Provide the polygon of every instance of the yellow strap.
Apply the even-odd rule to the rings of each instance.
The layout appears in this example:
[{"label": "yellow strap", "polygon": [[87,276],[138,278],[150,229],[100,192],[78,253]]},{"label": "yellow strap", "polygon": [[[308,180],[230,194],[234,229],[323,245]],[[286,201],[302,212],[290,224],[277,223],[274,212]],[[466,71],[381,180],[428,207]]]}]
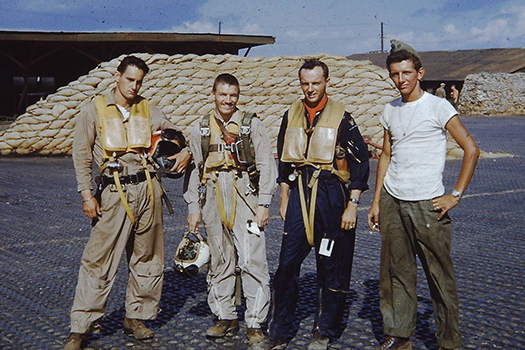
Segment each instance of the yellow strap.
[{"label": "yellow strap", "polygon": [[233,184],[234,190],[232,191],[233,195],[232,209],[230,217],[230,220],[228,220],[225,210],[224,204],[219,184],[215,173],[212,173],[212,180],[215,186],[219,212],[221,217],[221,221],[228,230],[232,230],[234,225],[235,215],[237,202],[237,198],[235,190],[236,184],[236,175],[233,179]]},{"label": "yellow strap", "polygon": [[127,199],[124,194],[117,170],[113,170],[113,175],[115,183],[122,203],[129,218],[133,226],[135,223],[135,218],[128,203]]},{"label": "yellow strap", "polygon": [[313,174],[311,179],[308,185],[311,189],[309,213],[308,214],[304,190],[304,187],[302,183],[302,173],[299,171],[298,182],[300,199],[303,221],[308,242],[312,246],[314,246],[314,228],[315,210],[317,193],[318,185],[318,177],[321,170],[317,169]]},{"label": "yellow strap", "polygon": [[298,183],[303,220],[307,239],[310,245],[314,247],[314,229],[315,211],[318,188],[318,178],[322,170],[331,170],[332,173],[340,178],[344,183],[349,183],[350,173],[346,171],[335,170],[333,167],[326,165],[319,165],[314,172],[307,186],[311,189],[309,213],[308,212],[302,180],[302,173],[299,171],[298,178]]},{"label": "yellow strap", "polygon": [[242,295],[242,281],[240,268],[237,272],[238,267],[236,267],[235,292],[235,304],[236,306],[240,306],[242,303],[241,297]]},{"label": "yellow strap", "polygon": [[[146,160],[144,157],[141,157],[141,161],[144,168],[148,186],[150,194],[151,208],[151,215],[150,215],[147,223],[141,228],[136,230],[136,233],[139,234],[144,232],[150,228],[153,221],[153,214],[155,209],[154,194],[152,183],[151,175],[148,170]],[[135,218],[133,213],[130,207],[126,197],[123,191],[122,185],[119,178],[118,171],[114,169],[113,176],[121,201],[130,220],[132,225],[135,225]]]},{"label": "yellow strap", "polygon": [[349,172],[345,170],[335,170],[332,164],[319,164],[306,161],[304,162],[298,163],[294,163],[296,168],[299,168],[305,166],[311,166],[321,170],[325,170],[330,172],[340,178],[340,180],[344,183],[350,183],[350,172]]},{"label": "yellow strap", "polygon": [[152,180],[150,172],[148,171],[147,164],[145,157],[142,156],[141,159],[142,164],[145,170],[148,188],[150,193],[151,211],[148,221],[141,229],[137,229],[136,232],[138,234],[143,233],[148,230],[151,226],[153,219],[155,208],[154,193],[152,184]]},{"label": "yellow strap", "polygon": [[349,184],[350,182],[350,174],[348,171],[342,170],[333,170],[332,173],[340,178],[343,183]]}]

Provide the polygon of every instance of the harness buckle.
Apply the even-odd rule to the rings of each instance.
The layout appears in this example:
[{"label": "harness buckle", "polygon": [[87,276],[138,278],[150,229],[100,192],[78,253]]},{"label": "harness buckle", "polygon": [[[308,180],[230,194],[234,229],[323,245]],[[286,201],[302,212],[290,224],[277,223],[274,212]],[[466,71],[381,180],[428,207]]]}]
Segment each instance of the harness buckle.
[{"label": "harness buckle", "polygon": [[205,199],[206,195],[206,185],[204,184],[200,184],[198,188],[198,193],[199,201],[203,201]]},{"label": "harness buckle", "polygon": [[217,146],[217,152],[220,153],[225,153],[223,152],[227,151],[231,150],[231,146],[228,145],[224,143],[218,143]]},{"label": "harness buckle", "polygon": [[247,190],[245,194],[246,195],[251,194],[249,193],[255,194],[257,191],[257,189],[253,187],[251,183],[249,182],[247,186]]},{"label": "harness buckle", "polygon": [[248,163],[247,162],[244,158],[244,155],[243,150],[244,150],[242,142],[243,142],[241,138],[240,140],[239,140],[231,145],[231,151],[236,157],[240,165],[244,165]]},{"label": "harness buckle", "polygon": [[210,135],[210,128],[208,127],[201,127],[200,131],[201,137],[209,137]]},{"label": "harness buckle", "polygon": [[250,126],[248,125],[241,125],[240,130],[240,134],[243,135],[249,135],[250,133]]}]

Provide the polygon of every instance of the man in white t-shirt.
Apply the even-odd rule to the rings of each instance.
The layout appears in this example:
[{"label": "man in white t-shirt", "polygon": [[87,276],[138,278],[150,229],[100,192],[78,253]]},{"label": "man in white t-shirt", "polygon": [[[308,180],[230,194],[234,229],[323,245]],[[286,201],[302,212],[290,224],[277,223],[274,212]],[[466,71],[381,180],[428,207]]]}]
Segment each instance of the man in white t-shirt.
[{"label": "man in white t-shirt", "polygon": [[[471,136],[460,120],[454,107],[446,100],[425,92],[419,86],[425,72],[418,54],[411,46],[392,39],[392,49],[387,59],[387,67],[391,78],[402,96],[387,105],[381,118],[384,129],[383,150],[379,160],[374,198],[368,216],[368,224],[373,231],[381,231],[382,237],[380,276],[380,305],[386,339],[379,349],[384,350],[402,349],[407,350],[412,349],[409,337],[415,335],[417,308],[417,269],[416,254],[420,259],[428,280],[436,318],[436,334],[440,350],[460,348],[462,342],[459,327],[459,311],[453,263],[450,252],[452,229],[448,212],[458,204],[473,175],[479,154],[479,149]],[[446,130],[450,133],[464,152],[462,168],[452,193],[446,194],[442,181],[446,155]]]}]

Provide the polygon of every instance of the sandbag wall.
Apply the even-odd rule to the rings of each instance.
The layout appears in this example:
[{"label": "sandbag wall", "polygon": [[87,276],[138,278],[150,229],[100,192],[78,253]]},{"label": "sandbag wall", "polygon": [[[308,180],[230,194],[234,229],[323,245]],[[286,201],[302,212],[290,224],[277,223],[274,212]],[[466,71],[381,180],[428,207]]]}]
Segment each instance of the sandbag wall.
[{"label": "sandbag wall", "polygon": [[[146,61],[150,69],[140,93],[163,110],[169,119],[188,135],[192,124],[214,107],[210,93],[214,78],[221,73],[232,73],[239,79],[241,86],[240,108],[255,112],[268,128],[274,149],[282,115],[293,101],[302,97],[297,72],[306,56],[270,57],[242,57],[234,55],[191,55],[135,54]],[[15,154],[50,155],[65,155],[71,153],[75,118],[82,107],[96,94],[110,90],[114,85],[114,73],[124,55],[111,61],[102,63],[87,74],[59,89],[45,100],[32,105],[7,129],[0,133],[0,154],[5,155]],[[341,56],[315,55],[327,64],[330,69],[330,84],[327,91],[331,97],[343,103],[359,124],[361,133],[377,144],[381,144],[383,133],[379,118],[385,104],[397,97],[398,93],[389,78],[386,70],[374,65],[369,61],[350,61]],[[457,153],[457,145],[450,143],[449,154]]]},{"label": "sandbag wall", "polygon": [[460,95],[458,110],[462,115],[514,116],[525,115],[525,73],[484,73],[472,74],[467,76]]}]

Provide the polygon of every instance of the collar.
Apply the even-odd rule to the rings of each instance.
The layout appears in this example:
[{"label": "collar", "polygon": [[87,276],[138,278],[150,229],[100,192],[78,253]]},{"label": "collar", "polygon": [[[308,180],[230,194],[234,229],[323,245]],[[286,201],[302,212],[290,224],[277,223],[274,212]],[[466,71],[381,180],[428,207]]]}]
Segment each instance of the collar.
[{"label": "collar", "polygon": [[307,112],[309,121],[310,122],[310,126],[312,126],[315,118],[318,113],[324,109],[327,103],[328,99],[328,97],[326,93],[325,93],[323,97],[316,107],[309,107],[306,103],[305,99],[301,100]]},{"label": "collar", "polygon": [[221,121],[225,126],[226,126],[231,123],[239,125],[239,115],[241,114],[239,110],[240,109],[237,109],[232,116],[228,121],[229,122],[225,122],[219,114],[214,110],[214,112],[213,113],[217,120]]},{"label": "collar", "polygon": [[[117,106],[117,104],[114,97],[114,93],[115,89],[112,89],[110,92],[106,93],[106,102],[108,106],[113,105]],[[139,95],[137,95],[133,102],[129,107],[130,110],[132,106],[139,103],[139,102],[144,98]]]}]

